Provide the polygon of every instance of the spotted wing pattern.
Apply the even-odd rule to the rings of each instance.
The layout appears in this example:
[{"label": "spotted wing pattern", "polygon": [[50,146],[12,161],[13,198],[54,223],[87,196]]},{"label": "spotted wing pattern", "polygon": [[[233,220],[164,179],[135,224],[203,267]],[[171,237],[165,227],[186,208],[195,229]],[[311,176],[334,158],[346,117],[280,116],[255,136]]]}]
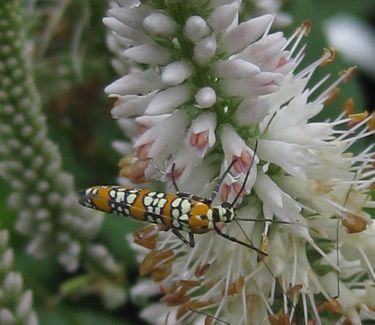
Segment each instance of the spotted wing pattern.
[{"label": "spotted wing pattern", "polygon": [[189,223],[191,215],[191,209],[197,202],[189,197],[181,197],[171,194],[140,189],[131,189],[121,186],[95,186],[80,192],[80,202],[85,206],[106,212],[134,218],[139,220],[146,221],[156,224],[162,224],[174,229],[183,231],[192,232]]}]

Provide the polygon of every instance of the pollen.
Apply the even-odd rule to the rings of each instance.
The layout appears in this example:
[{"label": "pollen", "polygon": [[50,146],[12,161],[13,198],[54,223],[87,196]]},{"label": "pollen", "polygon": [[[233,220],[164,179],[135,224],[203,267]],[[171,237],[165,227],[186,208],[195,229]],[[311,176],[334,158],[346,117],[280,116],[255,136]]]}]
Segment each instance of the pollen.
[{"label": "pollen", "polygon": [[149,163],[150,162],[146,161],[139,160],[133,164],[131,171],[129,176],[128,176],[131,181],[136,184],[144,183],[148,181],[145,175],[145,171],[149,164]]},{"label": "pollen", "polygon": [[367,222],[361,216],[353,214],[348,214],[342,221],[342,225],[345,227],[348,234],[357,233],[361,232],[367,229]]},{"label": "pollen", "polygon": [[336,57],[337,53],[337,51],[333,48],[328,48],[330,49],[324,48],[324,53],[322,59],[322,64],[321,62],[320,66],[323,67],[333,62]]},{"label": "pollen", "polygon": [[[262,242],[260,246],[260,250],[263,252],[267,252],[269,244],[269,241],[266,235],[264,234],[262,234]],[[258,258],[259,260],[263,260],[265,257],[266,256],[262,254],[258,254]]]},{"label": "pollen", "polygon": [[352,66],[347,69],[340,72],[339,74],[343,81],[343,83],[345,83],[349,81],[353,75],[357,68],[356,66]]},{"label": "pollen", "polygon": [[349,116],[350,122],[349,120],[348,125],[350,128],[356,125],[365,120],[368,116],[369,115],[367,111],[365,111],[363,112],[354,114],[350,114]]},{"label": "pollen", "polygon": [[156,244],[158,236],[158,231],[160,230],[160,226],[150,225],[148,225],[138,230],[133,233],[134,241],[137,244],[143,247],[150,249],[154,249],[156,246]]},{"label": "pollen", "polygon": [[204,301],[192,300],[185,303],[184,303],[178,308],[176,316],[176,319],[180,319],[182,317],[188,312],[193,312],[204,308],[213,304],[213,302],[211,301]]},{"label": "pollen", "polygon": [[189,301],[190,299],[190,297],[186,295],[188,289],[186,288],[177,288],[173,293],[169,294],[167,294],[161,298],[161,301],[167,305],[170,306],[175,306],[180,305]]},{"label": "pollen", "polygon": [[288,289],[287,293],[288,297],[292,298],[296,293],[300,292],[300,291],[303,287],[303,285],[302,284],[298,284]]},{"label": "pollen", "polygon": [[195,275],[196,277],[200,277],[204,275],[208,270],[210,266],[210,264],[206,263],[208,264],[205,264],[197,268],[196,272],[195,270]]},{"label": "pollen", "polygon": [[174,257],[174,252],[170,249],[165,249],[163,250],[154,250],[147,254],[144,259],[140,265],[140,273],[142,276],[150,273],[154,271],[158,266]]},{"label": "pollen", "polygon": [[285,313],[281,313],[281,314],[277,316],[273,315],[271,315],[269,316],[269,320],[271,325],[288,325],[290,324],[289,319],[289,315]]},{"label": "pollen", "polygon": [[[240,293],[245,284],[245,280],[243,276],[240,276],[238,280],[235,282],[229,285],[227,292],[228,297],[229,296],[234,295]],[[222,296],[225,296],[225,290],[222,291]]]},{"label": "pollen", "polygon": [[342,308],[338,301],[335,299],[334,300],[328,301],[327,301],[318,306],[317,307],[318,312],[320,312],[329,311],[337,314],[341,314],[342,312]]},{"label": "pollen", "polygon": [[297,29],[297,32],[302,33],[304,33],[304,36],[308,36],[312,28],[312,24],[311,20],[306,19]]},{"label": "pollen", "polygon": [[333,189],[333,185],[326,181],[319,181],[321,182],[316,181],[314,185],[315,192],[319,195],[324,195],[330,193]]},{"label": "pollen", "polygon": [[180,280],[179,282],[179,286],[187,288],[192,288],[201,286],[201,282],[200,281],[190,280]]},{"label": "pollen", "polygon": [[334,87],[330,92],[328,95],[328,96],[324,102],[324,105],[327,106],[333,103],[336,99],[340,93],[340,88],[338,87]]},{"label": "pollen", "polygon": [[370,131],[374,131],[375,129],[375,114],[374,111],[371,115],[371,116],[368,122],[368,127]]},{"label": "pollen", "polygon": [[190,144],[195,147],[200,148],[202,148],[206,146],[208,142],[208,132],[206,131],[204,132],[199,133],[195,134],[192,134],[190,138]]},{"label": "pollen", "polygon": [[137,156],[140,160],[144,161],[149,159],[149,158],[148,154],[151,147],[153,143],[147,143],[143,145],[142,145],[137,148]]},{"label": "pollen", "polygon": [[[152,271],[152,277],[153,281],[157,282],[161,282],[171,274],[171,265],[165,265],[162,267],[158,267]],[[172,264],[171,262],[170,264]]]}]

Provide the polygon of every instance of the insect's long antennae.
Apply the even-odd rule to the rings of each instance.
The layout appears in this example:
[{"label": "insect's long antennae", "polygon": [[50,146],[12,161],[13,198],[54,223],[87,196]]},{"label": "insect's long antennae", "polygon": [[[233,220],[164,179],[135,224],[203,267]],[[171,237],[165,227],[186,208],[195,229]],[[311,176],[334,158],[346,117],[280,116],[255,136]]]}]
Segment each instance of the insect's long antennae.
[{"label": "insect's long antennae", "polygon": [[252,160],[249,168],[247,173],[246,174],[245,179],[242,185],[240,190],[237,194],[237,195],[231,204],[231,207],[233,207],[241,195],[244,190],[245,187],[249,176],[255,159],[256,151],[257,153],[258,144],[258,140],[256,140],[255,148],[254,148]]},{"label": "insect's long antennae", "polygon": [[176,182],[175,175],[175,168],[176,164],[175,161],[172,165],[171,171],[171,175],[172,183],[177,193],[178,191],[179,193],[179,189]]},{"label": "insect's long antennae", "polygon": [[211,202],[213,202],[217,195],[219,191],[221,185],[225,178],[226,177],[237,160],[237,158],[235,158],[227,168],[223,174],[212,192],[210,199]]},{"label": "insect's long antennae", "polygon": [[[245,237],[248,242],[252,245],[254,246],[253,242],[250,238],[246,233],[243,228],[240,224],[238,220],[236,219],[234,219],[234,220],[238,226],[241,232]],[[262,259],[263,264],[270,273],[275,280],[278,281],[276,276],[272,271],[271,269],[266,262]],[[287,293],[279,283],[281,290],[286,297],[288,297]],[[292,301],[292,307],[294,308],[297,306],[295,306]]]},{"label": "insect's long antennae", "polygon": [[294,222],[279,220],[270,219],[264,218],[265,219],[247,218],[240,218],[236,217],[234,218],[238,221],[243,221],[262,222],[269,222],[277,224],[284,224],[291,225],[295,225],[308,228],[308,226],[298,222]]},{"label": "insect's long antennae", "polygon": [[227,321],[221,319],[217,317],[210,315],[209,314],[199,310],[190,309],[189,307],[189,309],[191,312],[203,315],[209,318],[210,319],[214,319],[212,320],[218,321],[225,324],[229,325],[231,324]]},{"label": "insect's long antennae", "polygon": [[339,230],[340,220],[338,217],[336,228],[336,263],[338,267],[337,271],[336,269],[337,285],[337,294],[335,298],[341,297],[340,296],[340,264],[339,245]]}]

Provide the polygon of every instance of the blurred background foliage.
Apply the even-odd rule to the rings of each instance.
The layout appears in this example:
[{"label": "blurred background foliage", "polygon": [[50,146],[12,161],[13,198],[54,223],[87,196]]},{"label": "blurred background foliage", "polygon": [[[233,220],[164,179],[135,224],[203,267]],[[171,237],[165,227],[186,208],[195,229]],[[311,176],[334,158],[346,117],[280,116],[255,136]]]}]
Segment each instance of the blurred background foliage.
[{"label": "blurred background foliage", "polygon": [[[124,138],[110,114],[112,102],[103,92],[104,87],[118,77],[110,65],[112,56],[106,45],[106,29],[102,23],[109,2],[105,0],[23,0],[26,11],[25,27],[33,54],[34,76],[43,101],[43,108],[47,117],[50,138],[58,144],[63,160],[64,168],[74,175],[77,189],[94,184],[115,184],[118,171],[117,163],[120,157],[111,146],[112,141]],[[12,230],[16,215],[7,206],[8,185],[0,179],[0,206],[1,226],[10,229],[11,242],[16,254],[16,269],[23,273],[25,286],[33,290],[35,305],[40,324],[142,324],[137,315],[140,309],[128,300],[126,305],[114,311],[106,310],[97,297],[80,297],[73,294],[65,297],[59,293],[62,285],[72,284],[72,275],[65,273],[53,258],[34,260],[24,253],[24,238]],[[375,0],[286,0],[282,9],[293,17],[293,24],[283,30],[289,36],[304,20],[309,19],[312,23],[312,30],[305,41],[308,45],[302,67],[307,65],[322,55],[324,47],[329,47],[323,31],[325,21],[336,14],[348,13],[362,17],[374,30],[375,22]],[[124,221],[116,217],[106,217],[98,241],[103,242],[119,260],[124,263],[126,272],[126,291],[137,282],[138,272],[134,254],[128,246],[125,236],[140,225],[130,220]],[[350,97],[354,98],[357,111],[374,108],[374,91],[375,80],[365,71],[360,70],[350,82],[341,86],[341,95],[336,101],[324,110],[322,118],[333,117],[342,109],[343,102]],[[328,73],[334,74],[354,64],[346,61],[339,55],[331,65],[318,71],[314,77],[313,83]],[[80,272],[73,275],[75,280],[79,279]],[[251,6],[244,7],[251,11]]]}]

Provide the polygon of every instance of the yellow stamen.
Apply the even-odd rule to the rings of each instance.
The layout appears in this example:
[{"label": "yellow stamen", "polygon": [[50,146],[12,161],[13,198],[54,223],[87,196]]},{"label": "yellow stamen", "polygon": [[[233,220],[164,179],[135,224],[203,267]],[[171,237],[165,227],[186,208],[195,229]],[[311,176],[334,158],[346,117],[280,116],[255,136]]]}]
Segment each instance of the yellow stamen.
[{"label": "yellow stamen", "polygon": [[200,277],[204,275],[208,270],[210,266],[210,264],[208,263],[203,265],[199,267],[198,267],[195,273],[195,276],[199,278]]},{"label": "yellow stamen", "polygon": [[324,102],[324,105],[327,106],[331,104],[331,103],[335,101],[335,100],[338,96],[340,93],[340,88],[338,87],[336,87],[332,89],[329,94],[327,98]]},{"label": "yellow stamen", "polygon": [[349,81],[353,75],[356,70],[357,70],[357,66],[352,66],[347,69],[340,72],[339,75],[339,76],[343,78],[343,83],[345,83]]},{"label": "yellow stamen", "polygon": [[331,184],[327,181],[315,181],[314,184],[314,188],[315,192],[319,195],[322,195],[330,193],[333,189],[333,185]]},{"label": "yellow stamen", "polygon": [[310,32],[312,28],[312,24],[311,20],[308,20],[308,19],[304,21],[297,29],[297,30],[299,33],[303,32],[304,34],[304,36],[308,36],[308,35]]},{"label": "yellow stamen", "polygon": [[354,112],[354,102],[353,98],[349,98],[345,100],[343,107],[344,111],[347,116],[352,115]]},{"label": "yellow stamen", "polygon": [[175,306],[183,304],[189,301],[190,299],[190,297],[186,295],[187,289],[188,288],[181,288],[171,294],[168,294],[162,297],[161,300],[161,301],[169,306]]},{"label": "yellow stamen", "polygon": [[317,307],[318,312],[329,311],[337,314],[341,314],[342,312],[342,308],[338,301],[335,299],[333,300],[324,302],[324,303],[318,306]]},{"label": "yellow stamen", "polygon": [[289,317],[288,314],[282,313],[278,316],[278,317],[274,315],[270,315],[269,318],[269,322],[270,320],[271,325],[290,325],[289,321]]},{"label": "yellow stamen", "polygon": [[350,118],[349,124],[348,122],[349,127],[352,127],[356,125],[364,120],[368,117],[368,113],[369,112],[365,111],[364,112],[352,114],[349,115],[349,120]]},{"label": "yellow stamen", "polygon": [[166,261],[171,259],[174,256],[174,252],[170,249],[159,250],[154,250],[147,254],[140,265],[140,272],[141,276],[143,276],[152,272],[159,266],[166,262]]},{"label": "yellow stamen", "polygon": [[213,318],[208,316],[205,318],[205,320],[204,325],[212,325],[213,323]]},{"label": "yellow stamen", "polygon": [[[245,280],[243,276],[240,276],[238,280],[235,282],[229,285],[227,292],[228,297],[229,296],[237,294],[241,291],[245,283]],[[225,294],[225,290],[222,291],[222,296],[226,295]]]},{"label": "yellow stamen", "polygon": [[213,301],[203,301],[191,300],[181,305],[178,309],[176,315],[176,319],[179,319],[183,316],[188,312],[193,312],[204,308],[213,304]]},{"label": "yellow stamen", "polygon": [[159,282],[163,280],[171,274],[171,268],[170,266],[166,266],[164,267],[159,267],[153,270],[152,274],[152,278],[154,282]]},{"label": "yellow stamen", "polygon": [[375,129],[375,112],[372,112],[371,116],[368,122],[368,127],[370,131],[374,131]]},{"label": "yellow stamen", "polygon": [[298,284],[288,289],[287,292],[288,297],[292,297],[297,293],[303,288],[303,285],[302,284]]},{"label": "yellow stamen", "polygon": [[337,53],[337,51],[333,48],[324,48],[324,53],[322,59],[322,64],[321,62],[320,66],[323,67],[333,62],[336,57]]},{"label": "yellow stamen", "polygon": [[[267,252],[269,244],[268,238],[263,232],[262,237],[262,242],[260,246],[260,250],[263,252]],[[258,260],[260,261],[264,260],[265,256],[264,254],[260,254],[259,252],[258,256]]]},{"label": "yellow stamen", "polygon": [[139,245],[146,248],[150,249],[154,249],[156,246],[158,236],[158,232],[162,230],[165,230],[163,226],[161,225],[148,225],[138,230],[133,233],[134,242]]},{"label": "yellow stamen", "polygon": [[192,288],[201,286],[201,282],[200,281],[188,280],[180,280],[179,282],[179,286],[187,288]]},{"label": "yellow stamen", "polygon": [[364,218],[358,215],[352,214],[347,214],[343,220],[342,219],[342,224],[346,229],[347,233],[351,234],[354,233],[358,233],[363,231],[367,229],[367,223],[364,219]]}]

